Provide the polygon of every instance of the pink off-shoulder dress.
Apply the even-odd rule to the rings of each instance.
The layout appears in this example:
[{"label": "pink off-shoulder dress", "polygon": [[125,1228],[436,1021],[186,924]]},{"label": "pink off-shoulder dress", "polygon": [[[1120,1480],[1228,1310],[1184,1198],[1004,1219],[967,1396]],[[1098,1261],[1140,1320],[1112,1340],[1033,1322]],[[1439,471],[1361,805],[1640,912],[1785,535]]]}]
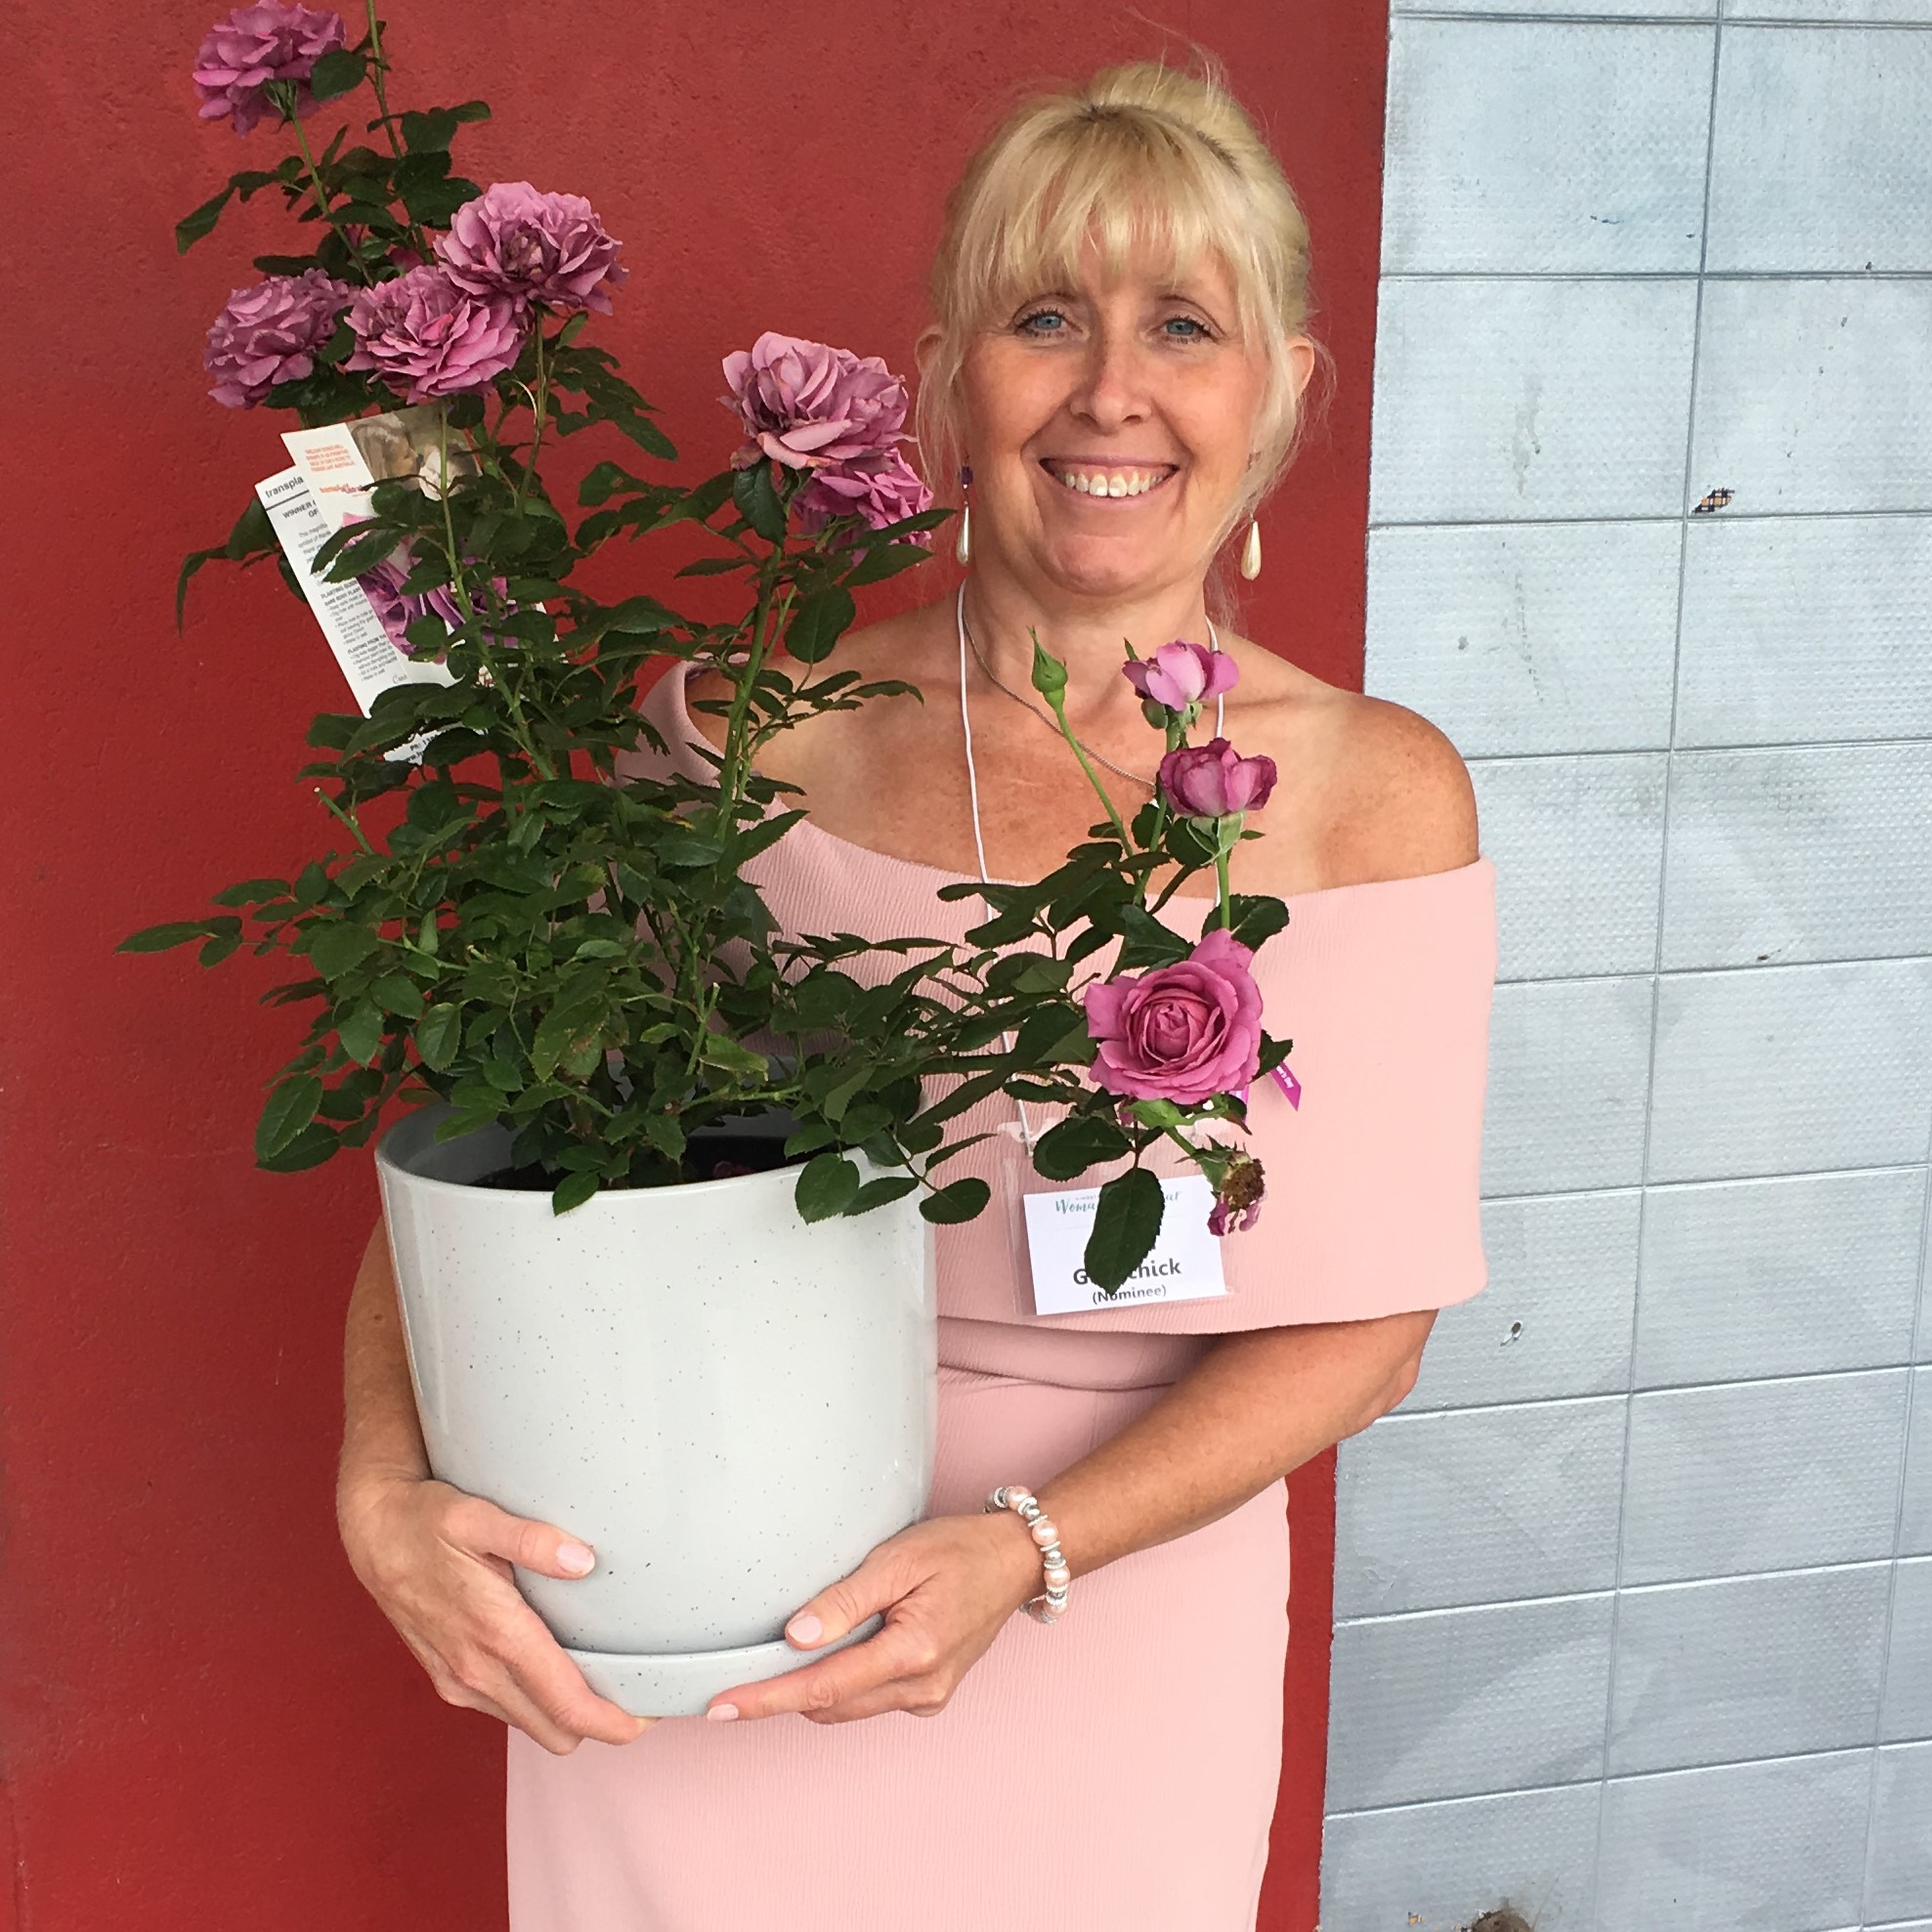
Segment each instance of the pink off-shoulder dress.
[{"label": "pink off-shoulder dress", "polygon": [[[623,1747],[589,1741],[563,1757],[508,1731],[507,1847],[512,1932],[1252,1932],[1280,1768],[1289,1566],[1284,1485],[1278,1481],[1213,1524],[1076,1578],[1068,1615],[1052,1628],[1015,1614],[934,1718],[897,1712],[830,1727],[794,1715],[733,1725],[668,1718]],[[1484,857],[1452,871],[1295,895],[1289,924],[1255,957],[1270,1032],[1290,1038],[1299,1106],[1268,1081],[1250,1096],[1250,1143],[1266,1165],[1267,1196],[1258,1227],[1224,1239],[1224,1298],[1036,1316],[1018,1201],[1039,1188],[1007,1099],[983,1102],[965,1126],[992,1136],[948,1166],[985,1177],[994,1201],[974,1223],[938,1229],[939,1409],[933,1514],[974,1513],[999,1481],[1040,1486],[1141,1414],[1225,1332],[1444,1307],[1478,1294],[1486,1276],[1479,1221],[1479,1162],[1496,943],[1493,863]],[[983,915],[977,901],[939,902],[934,891],[960,876],[857,847],[804,821],[758,858],[753,875],[786,930],[957,938]],[[675,667],[644,706],[686,770],[705,774]],[[1164,916],[1193,937],[1208,902],[1173,901]]]}]

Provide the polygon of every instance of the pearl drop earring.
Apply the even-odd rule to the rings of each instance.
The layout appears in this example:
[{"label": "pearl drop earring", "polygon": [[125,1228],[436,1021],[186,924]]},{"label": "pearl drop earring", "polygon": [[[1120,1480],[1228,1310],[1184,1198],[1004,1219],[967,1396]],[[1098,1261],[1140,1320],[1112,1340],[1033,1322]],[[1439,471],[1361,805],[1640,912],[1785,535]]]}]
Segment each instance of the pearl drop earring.
[{"label": "pearl drop earring", "polygon": [[1239,562],[1239,573],[1244,580],[1252,580],[1259,576],[1262,566],[1262,547],[1258,520],[1251,518],[1250,524]]},{"label": "pearl drop earring", "polygon": [[959,473],[963,501],[956,541],[956,559],[962,567],[969,566],[971,555],[970,527],[970,506],[967,497],[973,476],[969,467],[962,466]]}]

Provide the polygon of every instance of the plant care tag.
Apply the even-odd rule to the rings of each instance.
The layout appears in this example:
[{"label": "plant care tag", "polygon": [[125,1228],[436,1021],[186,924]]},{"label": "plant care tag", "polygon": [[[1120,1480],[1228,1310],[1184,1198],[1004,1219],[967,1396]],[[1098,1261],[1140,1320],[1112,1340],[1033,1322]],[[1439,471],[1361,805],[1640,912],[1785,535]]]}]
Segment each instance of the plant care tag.
[{"label": "plant care tag", "polygon": [[1084,1250],[1092,1230],[1099,1189],[1025,1193],[1023,1203],[1036,1314],[1090,1312],[1146,1303],[1181,1302],[1226,1295],[1219,1237],[1209,1231],[1207,1222],[1215,1202],[1212,1189],[1204,1175],[1196,1173],[1162,1180],[1165,1203],[1160,1234],[1151,1252],[1112,1296],[1090,1280],[1084,1268]]}]

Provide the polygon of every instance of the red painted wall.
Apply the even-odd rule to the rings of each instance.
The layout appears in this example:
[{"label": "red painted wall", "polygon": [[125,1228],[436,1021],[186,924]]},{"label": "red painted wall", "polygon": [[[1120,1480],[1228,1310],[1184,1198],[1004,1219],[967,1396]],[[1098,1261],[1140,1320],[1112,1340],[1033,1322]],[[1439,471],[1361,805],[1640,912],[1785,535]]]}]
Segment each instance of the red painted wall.
[{"label": "red painted wall", "polygon": [[[212,10],[182,3],[90,11],[21,0],[9,11],[10,108],[0,142],[13,239],[7,328],[7,775],[0,823],[7,879],[0,1167],[6,1246],[0,1338],[0,1842],[20,1932],[476,1931],[501,1923],[501,1731],[443,1705],[346,1569],[331,1521],[343,1305],[375,1200],[365,1155],[292,1178],[257,1174],[248,1153],[260,1081],[289,1050],[291,1021],[251,1004],[272,963],[113,957],[126,930],[197,911],[214,885],[289,869],[326,835],[321,811],[293,779],[308,716],[345,699],[311,622],[268,574],[203,574],[178,639],[169,607],[179,556],[225,534],[254,480],[282,464],[274,421],[205,401],[200,336],[253,252],[282,244],[268,199],[178,262],[171,223],[275,140],[197,124],[186,67]],[[415,0],[391,24],[408,106],[490,96],[498,115],[459,150],[465,172],[585,193],[625,244],[632,279],[601,332],[696,463],[715,464],[730,436],[716,404],[719,357],[767,326],[849,344],[908,367],[940,197],[978,130],[1015,89],[1160,48],[1159,30],[1110,4],[945,6],[853,0],[610,4],[540,0],[501,9]],[[1166,21],[1224,56],[1240,96],[1266,122],[1311,215],[1323,315],[1342,379],[1330,422],[1267,518],[1267,565],[1247,628],[1334,682],[1358,685],[1386,13],[1379,0],[1298,9],[1175,0]],[[1326,1710],[1333,1465],[1326,1457],[1298,1480],[1287,1763],[1264,1928],[1304,1932],[1313,1925]]]}]

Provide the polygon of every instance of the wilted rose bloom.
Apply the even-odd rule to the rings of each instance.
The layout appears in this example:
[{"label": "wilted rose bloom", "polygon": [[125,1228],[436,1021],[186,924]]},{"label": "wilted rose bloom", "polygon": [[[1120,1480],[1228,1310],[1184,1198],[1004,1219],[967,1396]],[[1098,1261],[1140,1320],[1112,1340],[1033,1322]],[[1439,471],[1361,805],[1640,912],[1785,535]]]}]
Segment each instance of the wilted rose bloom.
[{"label": "wilted rose bloom", "polygon": [[266,93],[271,81],[295,82],[294,113],[303,117],[318,105],[307,82],[318,60],[325,53],[346,45],[346,29],[339,15],[295,5],[260,4],[238,8],[208,30],[195,57],[193,77],[201,99],[200,119],[231,117],[236,132],[243,135],[276,107]]},{"label": "wilted rose bloom", "polygon": [[819,469],[883,455],[905,439],[906,388],[880,359],[767,331],[747,351],[726,356],[722,368],[733,393],[720,401],[740,414],[748,440],[731,458],[734,467],[745,469],[764,455],[794,469]]},{"label": "wilted rose bloom", "polygon": [[1181,747],[1165,755],[1156,773],[1160,788],[1174,810],[1191,817],[1216,817],[1263,807],[1278,779],[1274,760],[1265,755],[1239,758],[1226,739],[1218,737],[1202,747]]},{"label": "wilted rose bloom", "polygon": [[1259,1219],[1265,1188],[1265,1177],[1262,1164],[1251,1155],[1238,1152],[1225,1166],[1216,1192],[1216,1204],[1209,1217],[1209,1231],[1218,1236],[1252,1228]]},{"label": "wilted rose bloom", "polygon": [[[932,492],[896,450],[873,465],[841,464],[816,470],[793,501],[799,529],[809,535],[821,530],[836,516],[858,515],[875,531],[931,508]],[[916,533],[913,540],[929,543],[929,533]]]},{"label": "wilted rose bloom", "polygon": [[1190,641],[1179,640],[1161,646],[1148,660],[1130,660],[1121,669],[1140,697],[1178,712],[1234,688],[1240,674],[1232,657]]},{"label": "wilted rose bloom", "polygon": [[207,333],[203,364],[216,380],[210,396],[227,407],[243,408],[258,406],[276,385],[306,377],[313,371],[315,355],[332,336],[338,315],[350,302],[353,291],[316,268],[293,277],[274,276],[251,287],[235,291]]},{"label": "wilted rose bloom", "polygon": [[459,284],[480,294],[501,293],[555,308],[612,313],[609,289],[624,281],[628,272],[616,263],[622,245],[609,236],[587,200],[576,194],[537,192],[529,182],[495,183],[454,211],[449,230],[435,243],[436,252]]},{"label": "wilted rose bloom", "polygon": [[358,292],[348,313],[359,345],[342,366],[375,371],[393,387],[405,387],[409,402],[482,389],[516,363],[523,343],[525,315],[521,305],[505,294],[480,294],[459,285],[442,265],[428,265]]},{"label": "wilted rose bloom", "polygon": [[1084,997],[1089,1032],[1098,1046],[1091,1076],[1102,1090],[1139,1099],[1164,1098],[1188,1106],[1218,1094],[1241,1092],[1253,1081],[1259,1065],[1263,996],[1249,968],[1254,952],[1219,927],[1202,939],[1185,962],[1087,986]]}]

